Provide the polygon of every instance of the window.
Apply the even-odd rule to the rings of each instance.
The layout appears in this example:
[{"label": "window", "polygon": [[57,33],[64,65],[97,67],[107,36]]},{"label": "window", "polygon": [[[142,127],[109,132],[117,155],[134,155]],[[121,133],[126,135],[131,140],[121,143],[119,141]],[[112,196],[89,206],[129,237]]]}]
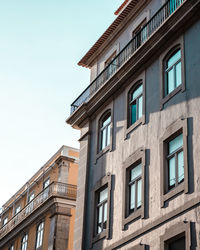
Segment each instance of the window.
[{"label": "window", "polygon": [[162,73],[161,75],[160,73],[160,96],[161,100],[160,105],[160,109],[162,109],[163,108],[165,103],[167,102],[180,91],[185,91],[185,82],[184,55],[184,40],[182,35],[181,37],[172,44],[168,49],[168,50],[161,54],[160,59],[160,65]]},{"label": "window", "polygon": [[[107,67],[106,75],[106,79],[110,78],[115,72],[117,70],[118,62],[117,64],[117,59],[113,61],[113,60],[116,56],[116,51],[106,60],[105,64],[105,68],[109,65],[108,69]],[[109,63],[113,62],[112,63],[112,64]]]},{"label": "window", "polygon": [[191,226],[189,222],[180,222],[166,229],[165,234],[160,237],[161,242],[160,245],[160,250],[188,250],[193,249],[191,245]]},{"label": "window", "polygon": [[15,214],[18,214],[19,213],[21,209],[20,205],[18,205],[15,209]]},{"label": "window", "polygon": [[126,159],[123,165],[124,170],[123,187],[124,185],[123,192],[123,198],[122,207],[123,211],[122,214],[123,222],[122,220],[123,227],[132,221],[140,217],[144,219],[144,215],[145,199],[144,200],[145,192],[145,151],[142,147]]},{"label": "window", "polygon": [[14,244],[13,244],[7,249],[10,250],[14,250]]},{"label": "window", "polygon": [[128,184],[128,189],[127,187],[128,195],[128,206],[129,214],[130,214],[140,208],[142,203],[142,166],[140,162],[139,164],[130,169],[127,174],[128,174],[128,178],[129,180],[127,184]]},{"label": "window", "polygon": [[97,217],[97,234],[101,233],[102,232],[107,228],[107,212],[108,194],[108,189],[106,186],[105,188],[97,193],[97,205],[96,209]]},{"label": "window", "polygon": [[28,248],[27,249],[28,243],[28,234],[26,234],[22,237],[21,244],[21,250],[27,250]]},{"label": "window", "polygon": [[170,199],[174,196],[184,191],[186,194],[188,191],[188,176],[187,153],[187,118],[178,120],[167,128],[162,138],[160,143],[161,147],[161,188],[161,206],[163,207],[165,201]]},{"label": "window", "polygon": [[105,112],[107,113],[103,115],[102,119],[100,119],[99,134],[99,151],[101,151],[107,147],[109,144],[110,146],[111,137],[110,139],[111,135],[111,112],[109,111],[110,112]]},{"label": "window", "polygon": [[42,222],[38,225],[36,235],[36,249],[40,249],[38,248],[42,247],[43,240],[44,226],[44,222]]},{"label": "window", "polygon": [[7,217],[3,219],[3,226],[8,223],[8,217]]},{"label": "window", "polygon": [[138,84],[131,92],[130,90],[129,97],[129,125],[131,125],[133,124],[142,117],[143,113],[143,86],[142,84]]},{"label": "window", "polygon": [[50,178],[46,179],[43,183],[43,189],[44,189],[50,185]]},{"label": "window", "polygon": [[174,52],[166,62],[165,75],[165,96],[167,96],[169,94],[180,85],[181,85],[182,81],[181,64],[181,51],[179,48],[178,50]]},{"label": "window", "polygon": [[132,35],[133,38],[135,38],[133,41],[133,47],[134,51],[141,46],[142,43],[146,40],[147,36],[147,29],[148,28],[144,27],[146,23],[146,19],[144,19],[133,32]]},{"label": "window", "polygon": [[92,242],[96,242],[96,241],[105,237],[108,239],[109,238],[110,224],[110,209],[111,189],[111,176],[109,173],[108,175],[103,177],[100,181],[98,181],[94,188],[93,199],[94,203],[93,228],[93,235]]},{"label": "window", "polygon": [[29,194],[28,199],[28,203],[32,201],[34,198],[34,192],[33,192]]},{"label": "window", "polygon": [[171,188],[177,187],[180,183],[184,181],[184,162],[183,143],[183,135],[182,133],[170,141],[168,143],[168,153],[167,157],[168,167],[167,173],[168,171],[168,190],[173,189]]}]

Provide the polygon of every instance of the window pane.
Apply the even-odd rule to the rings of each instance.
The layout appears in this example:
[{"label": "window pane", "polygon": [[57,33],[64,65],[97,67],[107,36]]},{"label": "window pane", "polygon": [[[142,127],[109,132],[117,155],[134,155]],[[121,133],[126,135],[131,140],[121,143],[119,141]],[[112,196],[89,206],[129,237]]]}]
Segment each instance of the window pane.
[{"label": "window pane", "polygon": [[176,87],[178,87],[181,83],[182,82],[181,79],[181,62],[179,62],[176,66]]},{"label": "window pane", "polygon": [[178,180],[179,184],[183,179],[184,181],[184,156],[183,151],[179,153],[178,156]]},{"label": "window pane", "polygon": [[102,201],[107,199],[108,197],[108,188],[104,189],[104,190],[100,192],[99,198],[99,202],[103,202]]},{"label": "window pane", "polygon": [[102,212],[103,206],[101,205],[98,209],[98,223],[101,223],[102,221]]},{"label": "window pane", "polygon": [[138,109],[138,119],[142,117],[142,107],[143,101],[143,97],[141,96],[138,101],[138,106],[139,104]]},{"label": "window pane", "polygon": [[107,128],[107,142],[106,146],[108,146],[110,143],[110,124]]},{"label": "window pane", "polygon": [[175,64],[181,57],[181,50],[178,50],[168,61],[167,66],[168,68]]},{"label": "window pane", "polygon": [[175,185],[176,181],[175,174],[176,169],[175,171],[175,157],[174,157],[170,159],[169,162],[169,185],[170,187],[174,185]]},{"label": "window pane", "polygon": [[137,208],[141,206],[142,204],[142,180],[140,179],[137,183],[138,186],[136,187],[138,188],[137,191]]},{"label": "window pane", "polygon": [[139,165],[135,167],[131,170],[131,174],[130,177],[131,179],[129,180],[133,180],[138,177],[141,176],[142,172],[142,166],[140,163]]},{"label": "window pane", "polygon": [[183,134],[180,134],[180,135],[176,137],[176,138],[169,142],[169,154],[173,153],[174,152],[179,148],[183,146]]},{"label": "window pane", "polygon": [[104,149],[106,146],[106,129],[105,129],[100,133],[102,134],[101,139],[101,149]]},{"label": "window pane", "polygon": [[143,89],[143,85],[142,84],[132,93],[132,97],[131,100],[133,100],[142,93]]},{"label": "window pane", "polygon": [[169,248],[167,249],[172,250],[180,250],[178,249],[183,250],[187,249],[185,247],[185,237],[180,237],[182,238],[177,239],[170,243],[169,244]]},{"label": "window pane", "polygon": [[107,201],[104,205],[104,220],[102,221],[106,222],[107,220]]},{"label": "window pane", "polygon": [[130,210],[133,210],[135,207],[135,184],[132,184],[130,187]]},{"label": "window pane", "polygon": [[135,123],[137,119],[136,116],[136,103],[132,105],[131,106],[131,124]]},{"label": "window pane", "polygon": [[167,94],[171,93],[174,89],[174,68],[172,68],[167,74]]},{"label": "window pane", "polygon": [[111,121],[111,116],[109,114],[109,118],[108,116],[105,120],[102,121],[102,127],[103,127],[110,123]]}]

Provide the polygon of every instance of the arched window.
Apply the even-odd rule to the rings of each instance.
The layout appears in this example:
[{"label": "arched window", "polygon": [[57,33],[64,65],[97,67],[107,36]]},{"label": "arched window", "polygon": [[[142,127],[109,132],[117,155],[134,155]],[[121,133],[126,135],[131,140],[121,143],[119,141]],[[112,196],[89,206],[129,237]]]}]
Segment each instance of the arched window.
[{"label": "arched window", "polygon": [[171,54],[167,57],[164,63],[165,67],[164,71],[165,77],[165,91],[164,95],[166,96],[169,94],[180,85],[182,84],[182,71],[181,54],[181,50],[182,49],[178,48]]},{"label": "arched window", "polygon": [[129,93],[129,126],[131,126],[133,124],[142,117],[143,113],[143,85],[141,82],[138,86],[137,84],[136,87],[131,89],[131,91]]},{"label": "arched window", "polygon": [[109,111],[107,111],[102,117],[99,122],[99,151],[101,151],[105,148],[110,144],[110,139],[111,123],[111,112]]},{"label": "arched window", "polygon": [[26,234],[22,237],[21,244],[21,250],[27,250],[28,249],[27,245],[28,247],[28,234]]},{"label": "arched window", "polygon": [[44,222],[42,222],[38,225],[37,229],[36,238],[36,249],[38,249],[42,247],[43,240],[44,226]]}]

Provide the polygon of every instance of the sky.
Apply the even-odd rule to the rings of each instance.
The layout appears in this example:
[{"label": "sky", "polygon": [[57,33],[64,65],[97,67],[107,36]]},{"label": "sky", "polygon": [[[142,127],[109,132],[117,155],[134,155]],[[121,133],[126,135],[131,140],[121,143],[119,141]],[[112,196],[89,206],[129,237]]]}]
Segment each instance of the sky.
[{"label": "sky", "polygon": [[63,145],[79,148],[79,131],[72,128],[64,122],[70,113],[70,105],[88,85],[90,76],[88,69],[78,66],[78,62],[102,34],[115,18],[114,12],[124,0],[71,0],[1,0],[0,5],[0,207],[25,184],[38,169],[43,166],[54,153]]}]

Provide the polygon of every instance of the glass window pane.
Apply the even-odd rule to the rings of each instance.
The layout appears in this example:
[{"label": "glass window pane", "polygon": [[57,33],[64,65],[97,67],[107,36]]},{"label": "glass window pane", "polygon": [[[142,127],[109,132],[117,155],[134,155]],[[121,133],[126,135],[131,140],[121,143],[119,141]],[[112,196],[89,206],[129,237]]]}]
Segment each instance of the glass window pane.
[{"label": "glass window pane", "polygon": [[142,204],[142,180],[140,179],[137,183],[138,186],[136,187],[138,188],[137,191],[137,208],[141,206]]},{"label": "glass window pane", "polygon": [[99,198],[99,202],[103,202],[102,201],[107,199],[108,197],[108,188],[104,189],[104,190],[100,192]]},{"label": "glass window pane", "polygon": [[143,101],[143,97],[141,96],[138,101],[138,106],[139,104],[138,109],[138,119],[142,117],[142,107]]},{"label": "glass window pane", "polygon": [[136,116],[136,103],[132,105],[131,106],[131,124],[135,123],[137,119]]},{"label": "glass window pane", "polygon": [[131,179],[129,180],[133,180],[138,177],[141,176],[142,172],[142,165],[140,164],[138,165],[131,170],[131,174],[130,177]]},{"label": "glass window pane", "polygon": [[104,221],[103,219],[104,222],[107,221],[107,201],[104,205]]},{"label": "glass window pane", "polygon": [[103,206],[100,206],[98,209],[98,223],[101,223],[102,221],[102,212]]},{"label": "glass window pane", "polygon": [[131,100],[133,100],[141,94],[143,90],[143,85],[141,84],[132,94],[132,96]]},{"label": "glass window pane", "polygon": [[135,207],[135,184],[132,184],[130,187],[130,210],[133,210]]},{"label": "glass window pane", "polygon": [[101,133],[102,137],[101,135],[101,149],[104,149],[106,146],[106,129],[104,129]]},{"label": "glass window pane", "polygon": [[177,87],[182,83],[181,78],[181,62],[179,62],[176,66],[176,87]]},{"label": "glass window pane", "polygon": [[175,168],[175,157],[174,157],[170,159],[169,162],[169,185],[170,187],[174,185],[175,185],[176,181],[176,179],[175,175],[176,177],[175,173],[176,169]]},{"label": "glass window pane", "polygon": [[107,128],[107,141],[106,145],[107,147],[110,143],[110,124]]},{"label": "glass window pane", "polygon": [[174,139],[169,142],[169,154],[173,153],[174,152],[179,148],[183,146],[183,134],[181,134]]},{"label": "glass window pane", "polygon": [[178,153],[178,180],[179,184],[183,179],[184,181],[184,157],[183,150],[182,152]]},{"label": "glass window pane", "polygon": [[174,89],[174,68],[172,68],[167,74],[167,94],[171,93]]},{"label": "glass window pane", "polygon": [[103,127],[110,123],[111,121],[111,116],[109,114],[109,118],[108,116],[104,121],[103,119],[102,127]]},{"label": "glass window pane", "polygon": [[172,54],[172,58],[171,56],[167,63],[167,66],[168,68],[175,64],[181,57],[181,50],[178,50],[173,56]]}]

